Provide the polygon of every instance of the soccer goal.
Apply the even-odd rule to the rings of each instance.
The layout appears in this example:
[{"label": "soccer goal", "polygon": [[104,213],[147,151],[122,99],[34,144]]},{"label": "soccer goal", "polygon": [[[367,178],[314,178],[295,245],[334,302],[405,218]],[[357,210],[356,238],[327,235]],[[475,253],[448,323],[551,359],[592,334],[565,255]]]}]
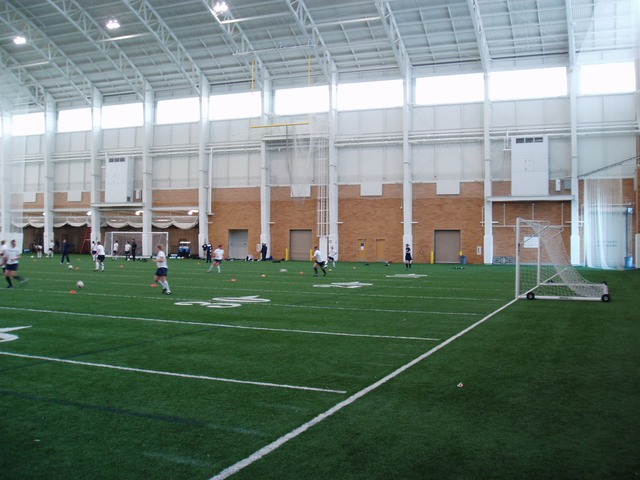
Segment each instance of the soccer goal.
[{"label": "soccer goal", "polygon": [[144,254],[148,257],[154,253],[156,245],[162,245],[168,257],[169,254],[168,232],[143,232],[121,231],[112,231],[105,234],[105,250],[107,255],[111,257],[113,250],[113,244],[117,241],[119,245],[118,251],[119,257],[125,257],[125,246],[126,242],[132,243],[135,239],[137,246],[136,257],[143,258],[143,238],[150,238],[151,252]]},{"label": "soccer goal", "polygon": [[571,264],[562,237],[562,227],[551,225],[548,221],[526,220],[518,217],[516,231],[516,297],[532,300],[536,298],[544,299],[610,301],[609,289],[606,283],[597,283],[591,282],[582,277]]}]

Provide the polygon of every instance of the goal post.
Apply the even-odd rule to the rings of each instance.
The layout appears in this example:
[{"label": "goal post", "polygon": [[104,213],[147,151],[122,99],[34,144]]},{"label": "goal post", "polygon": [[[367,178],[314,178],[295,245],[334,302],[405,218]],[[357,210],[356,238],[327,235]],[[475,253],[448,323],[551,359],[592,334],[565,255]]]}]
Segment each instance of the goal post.
[{"label": "goal post", "polygon": [[[136,253],[136,257],[142,258],[151,256],[155,251],[156,245],[162,245],[168,258],[169,255],[169,233],[167,232],[111,231],[105,234],[105,240],[104,245],[107,256],[112,256],[114,243],[117,241],[119,245],[118,256],[124,258],[125,252],[125,246],[126,242],[132,243],[134,239],[138,247]],[[149,238],[151,241],[152,252],[143,254],[142,248],[143,242],[143,238]]]},{"label": "goal post", "polygon": [[552,225],[548,221],[530,220],[518,218],[516,228],[516,271],[515,280],[516,298],[538,299],[572,300],[610,301],[609,289],[606,283],[596,283],[588,281],[572,266],[562,238],[563,227]]}]

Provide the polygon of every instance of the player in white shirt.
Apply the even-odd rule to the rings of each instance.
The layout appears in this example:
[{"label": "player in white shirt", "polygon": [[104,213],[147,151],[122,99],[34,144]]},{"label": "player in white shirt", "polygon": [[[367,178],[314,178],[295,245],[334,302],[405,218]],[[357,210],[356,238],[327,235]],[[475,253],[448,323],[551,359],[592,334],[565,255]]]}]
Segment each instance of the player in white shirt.
[{"label": "player in white shirt", "polygon": [[119,251],[119,244],[116,239],[116,241],[113,243],[112,252],[112,260],[117,260]]},{"label": "player in white shirt", "polygon": [[153,260],[156,264],[155,281],[159,283],[163,288],[162,294],[171,295],[171,291],[167,279],[168,271],[167,258],[162,246],[163,245],[156,245],[156,254]]},{"label": "player in white shirt", "polygon": [[208,272],[212,272],[214,265],[217,269],[218,273],[221,273],[221,264],[223,260],[224,256],[224,250],[222,245],[218,245],[218,247],[214,250],[213,255],[213,263],[209,269],[208,268]]},{"label": "player in white shirt", "polygon": [[326,272],[325,265],[326,263],[322,254],[318,248],[318,245],[313,248],[315,249],[313,257],[314,257],[314,272],[315,272],[314,276],[318,276],[318,267],[320,267],[321,268],[323,272],[323,276],[326,276]]},{"label": "player in white shirt", "polygon": [[336,262],[338,257],[338,253],[332,246],[328,254],[328,261],[332,262],[334,269],[336,266]]},{"label": "player in white shirt", "polygon": [[2,266],[3,272],[5,271],[4,264],[5,266],[6,258],[5,253],[6,251],[9,247],[4,239],[0,243],[0,266]]},{"label": "player in white shirt", "polygon": [[4,250],[3,255],[5,264],[4,265],[4,274],[8,284],[8,288],[14,288],[12,278],[18,279],[21,283],[26,283],[28,280],[17,275],[18,268],[21,255],[21,250],[17,247],[16,240],[12,240],[10,245]]},{"label": "player in white shirt", "polygon": [[104,271],[104,262],[106,255],[104,247],[101,243],[102,242],[97,242],[96,245],[95,264],[96,266],[95,271],[101,270]]}]

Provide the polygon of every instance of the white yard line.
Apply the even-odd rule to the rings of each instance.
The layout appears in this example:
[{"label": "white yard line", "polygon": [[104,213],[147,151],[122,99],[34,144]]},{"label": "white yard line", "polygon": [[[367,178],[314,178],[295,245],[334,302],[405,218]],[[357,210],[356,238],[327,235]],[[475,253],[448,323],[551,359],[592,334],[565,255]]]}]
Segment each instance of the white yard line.
[{"label": "white yard line", "polygon": [[354,394],[336,405],[295,429],[255,452],[251,455],[226,468],[209,480],[222,480],[226,479],[277,449],[281,446],[293,439],[337,412],[353,403],[362,397],[393,379],[411,367],[422,361],[462,336],[472,330],[517,301],[517,299],[514,299],[458,333],[378,381]]},{"label": "white yard line", "polygon": [[243,326],[239,325],[212,323],[151,318],[89,313],[50,310],[15,307],[8,307],[0,306],[0,310],[21,311],[48,314],[105,318],[121,320],[145,321],[150,322],[202,326],[221,328],[276,332],[302,334],[353,337],[385,339],[415,340],[424,341],[438,341],[441,339],[436,338],[401,336],[391,336],[367,334],[357,334],[337,332],[303,330],[295,329]]},{"label": "white yard line", "polygon": [[109,369],[131,372],[157,375],[211,381],[241,384],[277,388],[300,390],[327,393],[343,394],[347,393],[346,391],[321,388],[272,383],[266,382],[250,381],[208,376],[187,374],[181,373],[143,369],[115,365],[86,362],[64,359],[33,355],[22,354],[11,352],[6,352],[0,351],[0,355],[14,357],[75,365]]}]

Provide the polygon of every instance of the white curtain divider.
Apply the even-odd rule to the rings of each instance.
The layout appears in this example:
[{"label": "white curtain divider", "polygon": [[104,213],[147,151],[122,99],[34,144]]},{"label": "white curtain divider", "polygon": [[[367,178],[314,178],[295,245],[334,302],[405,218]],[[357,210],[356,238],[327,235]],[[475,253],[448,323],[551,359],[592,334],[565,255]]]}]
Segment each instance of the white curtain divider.
[{"label": "white curtain divider", "polygon": [[620,268],[624,266],[626,251],[626,209],[621,207],[622,199],[622,179],[617,179],[602,178],[598,179],[584,179],[584,244],[586,265],[590,267],[608,269]]},{"label": "white curtain divider", "polygon": [[[165,229],[174,226],[180,229],[188,230],[198,225],[198,217],[186,216],[184,217],[162,217],[153,219],[152,224],[154,228]],[[117,229],[130,228],[141,229],[143,226],[142,217],[109,217],[101,223],[101,227],[109,227]],[[83,217],[55,217],[53,224],[54,228],[60,228],[65,226],[78,227],[90,226],[90,219]],[[36,228],[44,228],[44,218],[36,217],[23,217],[12,221],[12,225],[18,229],[22,229],[29,226]]]},{"label": "white curtain divider", "polygon": [[174,226],[180,229],[186,230],[190,229],[194,227],[198,224],[198,217],[176,217],[173,221]]}]

